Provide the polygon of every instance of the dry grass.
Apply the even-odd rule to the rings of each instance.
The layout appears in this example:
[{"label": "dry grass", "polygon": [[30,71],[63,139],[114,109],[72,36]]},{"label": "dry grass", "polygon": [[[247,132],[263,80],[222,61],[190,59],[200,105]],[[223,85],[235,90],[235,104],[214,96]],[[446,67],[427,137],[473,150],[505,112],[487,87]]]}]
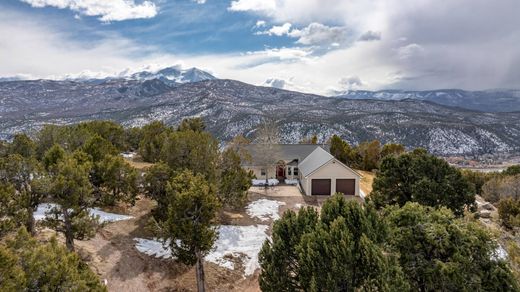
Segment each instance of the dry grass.
[{"label": "dry grass", "polygon": [[360,188],[368,197],[372,191],[373,187],[373,183],[375,176],[376,175],[372,172],[365,171],[359,170],[355,170],[358,172],[362,175],[361,184]]}]

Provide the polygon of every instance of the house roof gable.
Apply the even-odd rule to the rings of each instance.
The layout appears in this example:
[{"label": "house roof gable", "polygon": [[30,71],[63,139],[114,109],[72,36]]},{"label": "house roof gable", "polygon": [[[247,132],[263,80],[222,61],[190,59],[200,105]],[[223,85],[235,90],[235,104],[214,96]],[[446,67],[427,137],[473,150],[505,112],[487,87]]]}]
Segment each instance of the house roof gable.
[{"label": "house roof gable", "polygon": [[300,171],[305,178],[310,175],[316,171],[330,162],[334,161],[338,163],[345,168],[360,177],[362,176],[358,172],[347,166],[333,156],[322,148],[320,146],[316,149],[300,163],[298,167],[299,167]]}]

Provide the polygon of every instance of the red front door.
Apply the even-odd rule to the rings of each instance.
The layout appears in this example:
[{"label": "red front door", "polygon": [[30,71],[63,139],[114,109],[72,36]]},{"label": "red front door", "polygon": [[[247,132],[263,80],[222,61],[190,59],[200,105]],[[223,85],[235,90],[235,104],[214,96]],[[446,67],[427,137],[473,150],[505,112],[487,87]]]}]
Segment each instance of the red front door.
[{"label": "red front door", "polygon": [[277,178],[280,179],[284,179],[285,177],[285,167],[283,165],[279,165],[278,167],[277,165]]}]

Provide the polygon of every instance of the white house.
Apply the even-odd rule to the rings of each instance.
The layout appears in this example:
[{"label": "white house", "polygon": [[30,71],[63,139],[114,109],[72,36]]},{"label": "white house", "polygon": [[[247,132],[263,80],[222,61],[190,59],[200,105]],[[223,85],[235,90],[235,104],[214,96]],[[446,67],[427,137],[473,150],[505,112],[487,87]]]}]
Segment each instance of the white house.
[{"label": "white house", "polygon": [[337,192],[342,193],[346,195],[359,196],[359,192],[361,175],[338,160],[327,151],[327,146],[323,146],[311,144],[278,144],[269,146],[256,144],[244,145],[244,149],[250,154],[250,160],[243,163],[243,167],[252,171],[258,179],[268,178],[269,179],[276,178],[282,183],[287,179],[298,179],[302,191],[307,195],[331,195]]}]

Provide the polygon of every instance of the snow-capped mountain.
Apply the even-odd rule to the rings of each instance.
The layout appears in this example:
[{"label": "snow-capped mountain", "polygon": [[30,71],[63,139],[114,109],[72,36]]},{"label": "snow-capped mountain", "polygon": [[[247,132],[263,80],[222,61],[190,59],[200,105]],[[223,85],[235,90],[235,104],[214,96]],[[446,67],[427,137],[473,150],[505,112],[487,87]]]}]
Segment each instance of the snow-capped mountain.
[{"label": "snow-capped mountain", "polygon": [[489,112],[505,112],[520,111],[520,90],[497,90],[475,91],[467,91],[456,89],[448,89],[446,90],[416,91],[388,90],[376,91],[350,90],[335,96],[351,99],[366,99],[389,100],[398,100],[413,99],[429,101],[444,105],[459,107],[467,109]]},{"label": "snow-capped mountain", "polygon": [[126,76],[120,76],[127,79],[138,80],[148,80],[157,79],[162,81],[170,85],[181,84],[193,82],[198,82],[208,80],[213,80],[217,78],[209,73],[202,70],[196,68],[182,69],[178,66],[173,66],[154,71],[150,71],[146,70],[134,73],[130,75]]},{"label": "snow-capped mountain", "polygon": [[395,142],[402,143],[411,148],[424,147],[437,154],[448,155],[500,153],[507,152],[520,153],[520,112],[502,113],[486,113],[445,106],[422,100],[413,99],[397,100],[371,100],[328,97],[266,87],[255,86],[236,81],[216,79],[171,86],[158,79],[140,80],[115,79],[100,83],[86,82],[41,80],[0,82],[0,137],[7,138],[20,131],[32,132],[47,123],[66,124],[95,119],[108,119],[117,121],[128,127],[141,126],[153,120],[161,120],[170,125],[175,125],[187,117],[202,117],[213,134],[223,141],[227,141],[240,134],[253,137],[257,126],[267,117],[276,119],[283,143],[297,143],[306,136],[316,134],[322,143],[335,133],[352,143],[376,139],[384,142]]},{"label": "snow-capped mountain", "polygon": [[[102,72],[84,71],[77,74],[71,74],[63,76],[51,76],[45,80],[66,81],[85,82],[98,84],[106,81],[123,79],[128,80],[132,80],[145,81],[157,79],[162,81],[169,86],[175,86],[181,84],[193,82],[198,82],[206,80],[213,80],[217,78],[205,71],[195,68],[184,69],[180,66],[171,66],[158,69],[145,69],[137,71],[128,69],[124,70],[124,71],[112,74]],[[12,77],[0,77],[0,82],[11,81],[33,80],[36,79],[29,76],[14,76]]]}]

